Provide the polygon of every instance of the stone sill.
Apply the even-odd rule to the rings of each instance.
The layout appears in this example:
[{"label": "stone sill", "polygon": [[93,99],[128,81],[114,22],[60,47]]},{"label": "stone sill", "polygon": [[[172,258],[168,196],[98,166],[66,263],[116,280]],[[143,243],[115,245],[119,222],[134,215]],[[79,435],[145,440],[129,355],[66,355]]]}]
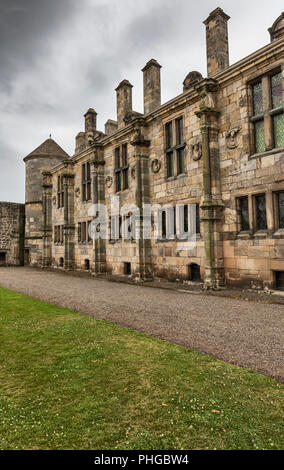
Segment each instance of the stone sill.
[{"label": "stone sill", "polygon": [[274,149],[261,153],[254,154],[248,157],[249,159],[250,160],[251,160],[268,156],[273,155],[278,153],[282,153],[284,152],[284,148],[276,148],[278,149]]},{"label": "stone sill", "polygon": [[[176,237],[171,239],[163,238],[159,238],[154,240],[155,242],[160,243],[167,243],[165,242],[172,243],[174,242],[183,244],[185,243],[189,243],[193,241],[191,240],[186,239],[182,240],[177,237]],[[196,234],[196,241],[201,241],[202,239],[201,235],[200,234]]]},{"label": "stone sill", "polygon": [[249,231],[242,231],[237,234],[237,238],[240,239],[245,239],[243,240],[251,239],[253,237],[253,233]]},{"label": "stone sill", "polygon": [[278,230],[274,233],[272,238],[277,239],[283,239],[284,237],[284,229],[280,229]]}]

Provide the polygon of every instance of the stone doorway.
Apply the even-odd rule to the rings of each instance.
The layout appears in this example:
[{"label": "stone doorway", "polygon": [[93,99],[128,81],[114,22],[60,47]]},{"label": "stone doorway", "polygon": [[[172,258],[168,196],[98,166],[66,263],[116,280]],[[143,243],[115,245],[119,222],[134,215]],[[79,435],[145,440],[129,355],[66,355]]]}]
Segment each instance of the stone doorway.
[{"label": "stone doorway", "polygon": [[6,264],[6,252],[0,252],[0,266],[5,266]]}]

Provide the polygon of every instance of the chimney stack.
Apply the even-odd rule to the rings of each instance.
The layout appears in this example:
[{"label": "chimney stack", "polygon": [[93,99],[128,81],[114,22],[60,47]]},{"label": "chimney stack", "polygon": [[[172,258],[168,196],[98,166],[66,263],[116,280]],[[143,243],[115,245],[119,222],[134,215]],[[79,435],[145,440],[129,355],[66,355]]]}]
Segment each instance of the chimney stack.
[{"label": "chimney stack", "polygon": [[112,134],[112,133],[116,132],[118,128],[118,122],[110,119],[105,123],[105,133],[107,136]]},{"label": "chimney stack", "polygon": [[150,113],[161,105],[161,93],[160,72],[161,66],[155,59],[151,59],[145,66],[142,70],[143,74],[144,92],[144,114]]},{"label": "chimney stack", "polygon": [[76,137],[76,143],[75,152],[76,154],[83,150],[85,147],[85,133],[83,132],[79,132]]},{"label": "chimney stack", "polygon": [[229,55],[228,32],[228,21],[230,18],[221,8],[217,8],[212,12],[204,23],[206,26],[207,59],[207,64],[208,76],[209,78],[221,71],[229,67]]},{"label": "chimney stack", "polygon": [[124,119],[127,113],[131,112],[132,110],[132,89],[133,87],[128,80],[123,80],[118,86],[116,89],[117,97],[117,115],[118,129],[122,128],[125,124]]},{"label": "chimney stack", "polygon": [[96,130],[96,119],[97,115],[96,111],[92,108],[89,108],[87,112],[84,114],[85,120],[85,133],[97,131]]}]

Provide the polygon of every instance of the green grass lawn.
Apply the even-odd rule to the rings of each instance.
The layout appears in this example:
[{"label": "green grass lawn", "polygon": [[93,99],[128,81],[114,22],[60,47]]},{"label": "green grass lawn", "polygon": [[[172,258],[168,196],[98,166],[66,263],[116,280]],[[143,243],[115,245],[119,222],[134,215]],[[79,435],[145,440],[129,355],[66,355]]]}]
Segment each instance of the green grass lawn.
[{"label": "green grass lawn", "polygon": [[160,340],[70,311],[5,289],[0,288],[0,449],[144,449],[279,449],[283,447],[283,387],[276,382],[253,371],[239,368],[212,358]]}]

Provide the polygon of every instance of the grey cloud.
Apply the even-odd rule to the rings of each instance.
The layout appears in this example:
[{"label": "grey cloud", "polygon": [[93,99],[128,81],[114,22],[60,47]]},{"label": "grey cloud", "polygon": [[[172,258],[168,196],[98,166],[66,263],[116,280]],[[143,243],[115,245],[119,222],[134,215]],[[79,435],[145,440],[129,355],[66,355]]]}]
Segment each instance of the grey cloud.
[{"label": "grey cloud", "polygon": [[49,43],[49,39],[58,29],[63,22],[68,21],[68,18],[75,13],[79,3],[72,0],[50,0],[46,1],[36,0],[1,0],[0,9],[0,42],[1,46],[0,53],[1,72],[0,79],[1,86],[11,92],[11,77],[22,67],[32,66],[33,62],[37,59],[38,55],[44,56],[48,49]]},{"label": "grey cloud", "polygon": [[186,74],[194,68],[206,74],[205,26],[201,23],[213,9],[220,5],[231,17],[229,25],[232,63],[243,57],[269,41],[267,30],[283,9],[283,0],[275,0],[268,5],[264,2],[241,0],[205,0],[201,2],[188,0],[0,0],[0,200],[6,199],[16,201],[24,201],[24,165],[21,159],[36,147],[52,133],[53,138],[70,154],[74,149],[75,134],[83,128],[83,115],[88,107],[94,107],[98,113],[98,123],[100,130],[108,118],[116,119],[116,101],[114,89],[122,78],[128,78],[133,84],[133,101],[136,111],[142,111],[143,98],[141,69],[150,58],[155,57],[162,65],[162,95],[164,100],[171,98],[182,91],[182,82]]}]

